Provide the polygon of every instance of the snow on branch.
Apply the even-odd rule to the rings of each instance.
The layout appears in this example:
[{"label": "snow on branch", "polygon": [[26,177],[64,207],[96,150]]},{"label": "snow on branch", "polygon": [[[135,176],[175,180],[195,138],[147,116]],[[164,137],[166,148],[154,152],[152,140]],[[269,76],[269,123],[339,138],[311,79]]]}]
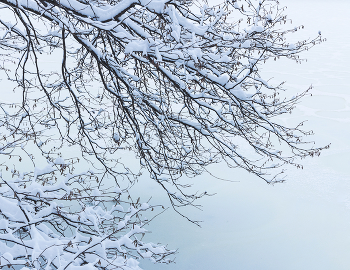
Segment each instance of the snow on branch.
[{"label": "snow on branch", "polygon": [[[0,46],[3,58],[16,62],[2,69],[19,90],[21,101],[10,111],[9,104],[1,103],[4,117],[0,124],[9,132],[3,145],[7,148],[3,155],[11,155],[11,150],[31,140],[48,160],[54,161],[65,147],[77,147],[89,164],[112,178],[118,183],[126,178],[132,183],[137,175],[117,154],[133,150],[140,163],[166,191],[173,207],[189,205],[206,193],[196,194],[186,192],[187,185],[180,183],[181,175],[198,176],[210,165],[224,160],[229,166],[242,168],[270,183],[283,181],[281,165],[290,164],[300,167],[298,159],[318,155],[324,147],[315,147],[304,139],[313,132],[302,130],[302,124],[290,127],[279,124],[274,118],[292,112],[297,103],[310,89],[289,98],[282,97],[283,84],[274,85],[261,76],[260,70],[265,62],[285,58],[300,63],[299,53],[325,40],[319,34],[313,39],[290,43],[287,36],[304,27],[287,27],[291,22],[284,13],[284,9],[276,0],[256,1],[227,1],[212,7],[203,4],[199,9],[191,0],[123,0],[119,1],[35,0],[0,0],[0,19]],[[52,59],[52,67],[45,64]]]},{"label": "snow on branch", "polygon": [[170,263],[168,256],[175,253],[161,245],[141,241],[147,230],[143,227],[149,222],[144,216],[144,212],[154,208],[147,203],[135,202],[123,199],[125,195],[119,188],[100,188],[98,182],[98,176],[90,171],[77,174],[66,173],[67,168],[62,169],[62,164],[49,163],[44,169],[38,169],[34,172],[24,173],[14,170],[10,178],[0,175],[0,267],[8,267],[21,266],[25,269],[111,269],[140,270],[139,263],[140,259],[148,259],[154,262]]}]

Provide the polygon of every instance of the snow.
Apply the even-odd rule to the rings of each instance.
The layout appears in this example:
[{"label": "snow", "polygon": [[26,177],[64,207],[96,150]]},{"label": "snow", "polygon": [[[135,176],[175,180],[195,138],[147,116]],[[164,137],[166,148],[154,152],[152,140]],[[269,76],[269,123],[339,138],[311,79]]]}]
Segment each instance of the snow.
[{"label": "snow", "polygon": [[115,187],[114,190],[114,192],[118,194],[122,193],[121,189],[119,187]]},{"label": "snow", "polygon": [[[76,212],[67,213],[65,208],[58,209],[58,205],[53,200],[49,205],[45,204],[41,211],[34,211],[33,205],[24,200],[24,192],[30,197],[30,187],[35,186],[40,189],[38,184],[34,182],[28,187],[24,189],[19,188],[16,180],[8,184],[8,192],[18,192],[21,197],[20,201],[9,194],[5,198],[6,188],[2,187],[0,199],[0,210],[2,214],[0,221],[1,238],[0,245],[0,266],[28,264],[28,260],[39,270],[39,257],[44,256],[49,266],[52,261],[60,269],[96,269],[96,263],[105,266],[110,264],[106,254],[106,248],[116,248],[127,255],[130,250],[142,251],[147,249],[151,251],[150,259],[156,254],[160,255],[168,252],[162,246],[158,246],[151,243],[144,243],[139,241],[136,247],[133,241],[132,236],[145,233],[146,229],[134,223],[129,223],[138,212],[147,210],[151,206],[147,203],[142,203],[139,209],[131,206],[125,214],[122,205],[114,205],[111,210],[106,212],[101,206],[87,206],[78,212],[79,220]],[[80,226],[75,228],[75,234],[60,235],[56,234],[57,227],[53,227],[48,223],[55,219],[58,224],[65,222],[58,219],[64,215],[72,221],[78,221],[85,226],[83,230],[84,235],[92,224],[96,233],[89,234],[85,237],[80,231]],[[118,238],[112,237],[116,232],[111,235],[100,228],[105,220],[115,222],[115,215],[125,215],[123,220],[118,223],[117,230],[126,230],[125,235],[121,234]],[[127,265],[129,270],[139,270],[139,262],[131,258],[113,258],[113,263],[123,267]],[[38,199],[46,197],[51,200],[56,193],[56,201],[64,198],[61,194],[49,191],[58,189],[54,184],[51,188],[43,187],[41,191],[42,195]],[[24,237],[15,232],[26,223],[30,233],[30,237]],[[78,265],[83,262],[78,257],[80,252],[89,251],[84,257],[91,266],[87,267]],[[106,196],[100,190],[94,189],[91,197],[97,196],[101,197]],[[106,201],[102,197],[98,200]],[[28,259],[26,254],[31,255]],[[129,251],[122,248],[126,247]],[[66,249],[70,251],[67,254]]]},{"label": "snow", "polygon": [[249,48],[251,45],[251,41],[250,40],[246,40],[241,46],[243,47],[241,48]]},{"label": "snow", "polygon": [[143,52],[143,55],[147,55],[147,54],[149,50],[149,42],[146,40],[136,40],[128,43],[125,48],[125,54],[129,54],[133,52]]},{"label": "snow", "polygon": [[198,63],[198,59],[200,60],[202,56],[202,50],[199,48],[195,48],[193,49],[188,49],[188,54],[194,59],[195,63]]},{"label": "snow", "polygon": [[149,208],[150,207],[148,203],[142,203],[140,209],[145,210]]},{"label": "snow", "polygon": [[255,26],[257,25],[250,27],[247,32],[250,33],[259,32],[257,33],[262,32],[264,31],[264,27],[262,26]]},{"label": "snow", "polygon": [[54,162],[55,164],[60,165],[65,165],[66,164],[63,158],[56,158]]},{"label": "snow", "polygon": [[[205,222],[201,231],[193,228],[185,221],[173,213],[160,215],[153,231],[169,238],[163,241],[173,247],[180,247],[180,254],[175,265],[170,265],[168,269],[187,269],[189,264],[196,269],[295,269],[350,269],[348,252],[350,247],[348,235],[350,201],[349,194],[349,152],[348,131],[350,102],[348,83],[349,68],[347,51],[350,43],[348,36],[339,30],[339,25],[348,25],[348,4],[337,1],[326,9],[312,0],[300,2],[296,0],[287,2],[288,7],[294,7],[294,15],[300,22],[313,28],[317,23],[317,29],[313,32],[306,27],[307,35],[321,34],[318,29],[329,39],[328,43],[317,46],[305,54],[310,61],[296,67],[290,62],[283,62],[278,66],[268,63],[263,69],[278,81],[287,80],[287,88],[295,92],[305,90],[311,82],[315,87],[312,97],[308,97],[296,108],[296,114],[281,117],[280,122],[294,124],[306,118],[310,127],[316,131],[315,141],[321,144],[333,141],[332,147],[318,158],[303,161],[305,169],[301,172],[291,169],[290,180],[286,185],[267,186],[239,170],[229,170],[222,164],[211,167],[212,173],[224,179],[241,181],[234,184],[204,176],[200,180],[200,189],[216,192],[217,196],[203,199],[204,211],[200,216]],[[124,39],[126,55],[140,52],[144,55],[154,54],[159,62],[168,57],[172,59],[184,58],[181,50],[177,47],[157,46],[157,42],[151,41],[144,31],[127,17],[121,18],[140,35],[140,40],[133,39],[116,21],[103,25],[102,29],[115,29],[115,36]],[[10,190],[2,186],[2,190],[12,194],[7,198],[0,197],[0,210],[9,220],[0,219],[0,229],[6,229],[8,233],[1,234],[2,239],[17,240],[9,227],[9,222],[27,223],[24,210],[32,221],[37,221],[53,213],[58,214],[58,205],[53,203],[35,214],[32,207],[24,203],[19,203]],[[127,211],[120,205],[116,205],[105,213],[97,203],[81,212],[81,221],[92,223],[97,232],[102,220],[111,218],[114,211],[128,214],[118,222],[118,229],[127,231],[115,244],[121,247],[135,248],[130,235],[144,232],[143,228],[137,225],[130,231],[126,228],[131,217],[137,210],[131,207]],[[193,23],[185,16],[180,16],[171,5],[164,6],[165,1],[154,1],[141,0],[147,8],[156,12],[165,11],[172,19],[171,36],[178,41],[185,36],[203,35],[208,27]],[[59,190],[70,193],[68,182],[75,175],[69,175],[52,185],[40,185],[37,181],[65,163],[64,158],[56,158],[52,164],[43,162],[35,168],[33,181],[25,190],[34,197],[45,197],[51,191]],[[122,13],[124,9],[137,1],[128,0],[119,2],[111,9],[73,0],[61,0],[63,6],[80,10],[86,16],[85,20],[93,23],[95,19],[108,20]],[[247,100],[247,93],[240,88],[227,73],[214,69],[198,71],[240,99]],[[30,231],[34,237],[31,253],[34,259],[54,241],[48,237],[49,227],[30,225]],[[223,65],[233,60],[229,56],[222,54],[218,55],[213,47],[213,54],[204,54],[198,45],[187,50],[186,56],[193,58],[186,64],[193,65],[208,57]],[[12,249],[1,242],[1,263],[11,262],[19,250]],[[206,135],[210,135],[198,122],[179,118],[178,120]],[[150,243],[143,245],[151,251],[140,251],[146,257],[152,256],[152,252],[164,252],[164,248]],[[203,92],[195,93],[188,90],[188,95],[198,99],[198,104],[208,106],[205,100],[210,94]],[[163,67],[159,68],[178,84],[181,91],[187,91],[186,84]],[[258,34],[264,31],[264,26],[255,25],[247,30],[248,34]],[[232,47],[248,49],[252,44],[247,40],[243,43],[236,42]],[[110,240],[94,248],[104,257],[104,245],[113,245]],[[10,181],[9,185],[22,198],[24,190]],[[131,258],[126,260],[129,267],[139,269],[138,262]],[[37,9],[37,2],[20,0],[21,4]],[[119,142],[120,134],[110,132],[107,138]],[[163,193],[146,185],[144,192],[150,189],[156,197]],[[92,189],[91,197],[102,196],[98,189]],[[224,34],[224,40],[229,41],[235,38],[232,34]],[[147,210],[151,206],[147,203],[142,203],[139,210]],[[53,259],[61,250],[57,249],[47,257]],[[123,76],[129,72],[121,68],[116,71]],[[83,269],[73,263],[66,269]],[[187,81],[196,78],[196,74],[186,76]],[[135,97],[142,98],[141,92],[133,91]],[[191,149],[184,146],[181,150],[191,154]],[[93,269],[93,263],[88,263],[84,269]],[[185,62],[177,61],[178,68],[182,68]],[[117,195],[122,193],[121,188],[114,188]],[[181,32],[181,27],[186,27],[190,33]],[[262,83],[267,85],[271,82],[257,78]],[[287,48],[295,49],[296,45],[292,42]],[[95,50],[98,57],[108,57]],[[323,19],[332,17],[337,23]],[[200,38],[193,38],[191,42],[200,42]],[[68,241],[60,239],[62,245],[67,245]],[[264,46],[271,47],[271,42],[265,42]],[[155,103],[152,108],[162,111]],[[137,80],[131,73],[127,78]],[[63,257],[62,265],[70,258]],[[85,40],[87,46],[93,48],[92,44]],[[159,124],[166,119],[161,115]],[[98,243],[100,235],[92,243]],[[165,182],[170,178],[160,177]],[[271,249],[275,253],[271,258]],[[158,269],[152,265],[150,269]],[[216,130],[208,127],[209,131]]]},{"label": "snow", "polygon": [[26,262],[23,260],[15,260],[13,259],[13,255],[8,252],[4,252],[6,253],[2,254],[0,258],[1,258],[1,265],[4,266],[8,265],[8,264],[12,265],[13,264],[22,263],[22,264]]},{"label": "snow", "polygon": [[289,44],[288,48],[291,49],[296,49],[296,48],[295,44]]},{"label": "snow", "polygon": [[230,89],[230,92],[236,97],[242,100],[245,100],[247,98],[247,94],[238,86],[232,89]]},{"label": "snow", "polygon": [[36,178],[38,176],[45,175],[43,174],[48,174],[55,170],[51,164],[48,165],[41,169],[36,167],[34,171],[35,177]]},{"label": "snow", "polygon": [[226,34],[226,32],[223,36],[223,39],[229,41],[234,39],[233,35],[231,34]]}]

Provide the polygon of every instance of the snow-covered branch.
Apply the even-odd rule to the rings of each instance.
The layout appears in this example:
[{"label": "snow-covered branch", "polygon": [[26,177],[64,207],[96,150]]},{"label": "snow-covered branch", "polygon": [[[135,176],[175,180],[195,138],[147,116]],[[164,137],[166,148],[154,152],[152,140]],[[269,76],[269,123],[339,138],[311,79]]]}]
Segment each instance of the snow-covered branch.
[{"label": "snow-covered branch", "polygon": [[[285,28],[290,22],[276,0],[254,1],[226,1],[220,5],[196,7],[193,1],[163,0],[80,1],[74,0],[0,0],[1,15],[0,46],[5,58],[17,60],[16,66],[3,68],[21,91],[21,101],[16,109],[9,113],[6,103],[1,104],[6,119],[2,123],[14,140],[6,138],[6,145],[19,146],[21,141],[33,140],[44,156],[51,161],[60,156],[61,148],[78,146],[82,156],[94,167],[113,177],[117,183],[126,177],[132,182],[137,175],[116,156],[117,152],[134,151],[141,164],[166,191],[173,206],[191,205],[193,201],[204,195],[187,193],[186,188],[178,180],[182,175],[193,176],[201,175],[207,165],[225,160],[229,166],[242,168],[269,182],[284,181],[279,176],[283,170],[274,170],[287,163],[299,166],[297,158],[318,155],[322,148],[315,148],[305,143],[304,137],[312,132],[302,130],[301,125],[289,127],[277,123],[273,118],[290,112],[309,89],[291,98],[279,98],[284,84],[274,85],[260,75],[260,68],[264,63],[284,57],[299,62],[299,53],[323,41],[322,36],[290,44],[287,36],[301,28]],[[50,57],[62,59],[52,71],[46,70],[45,63]]]},{"label": "snow-covered branch", "polygon": [[168,256],[175,253],[164,246],[148,243],[142,241],[143,235],[148,232],[143,226],[149,222],[143,215],[144,212],[154,208],[147,203],[134,202],[123,199],[123,192],[118,188],[102,188],[98,183],[99,177],[90,171],[78,174],[69,174],[67,166],[59,159],[58,164],[52,163],[41,169],[36,168],[34,172],[24,174],[14,169],[10,179],[3,174],[0,178],[0,267],[24,266],[20,269],[113,269],[140,270],[138,264],[141,259],[149,259],[154,262],[169,263]]}]

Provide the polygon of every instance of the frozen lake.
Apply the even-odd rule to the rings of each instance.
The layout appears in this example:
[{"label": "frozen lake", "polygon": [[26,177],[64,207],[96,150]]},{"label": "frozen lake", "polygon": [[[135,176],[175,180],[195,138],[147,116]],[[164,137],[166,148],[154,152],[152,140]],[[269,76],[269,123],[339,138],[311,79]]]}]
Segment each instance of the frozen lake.
[{"label": "frozen lake", "polygon": [[[290,117],[282,119],[288,123],[294,123],[309,119],[305,127],[314,130],[315,134],[312,138],[320,145],[331,143],[331,148],[325,151],[317,158],[303,160],[304,170],[289,169],[287,183],[269,186],[252,176],[240,170],[227,170],[224,165],[212,167],[211,171],[218,176],[240,182],[233,183],[216,180],[207,175],[191,181],[199,187],[218,194],[202,200],[203,211],[187,210],[188,214],[193,218],[203,220],[202,228],[198,228],[178,216],[170,210],[156,219],[153,224],[151,239],[166,243],[172,248],[180,248],[175,264],[169,266],[141,264],[145,269],[192,270],[227,269],[250,270],[308,270],[312,269],[323,270],[335,269],[340,270],[350,269],[350,91],[350,69],[349,64],[350,32],[347,28],[350,24],[349,1],[295,0],[281,0],[280,4],[288,6],[286,13],[295,26],[303,24],[306,28],[297,34],[300,39],[316,36],[320,29],[327,41],[302,55],[309,60],[301,65],[285,60],[263,68],[265,73],[279,81],[286,81],[290,94],[304,90],[313,85],[313,96],[305,99]],[[157,187],[145,184],[145,189],[151,193],[155,192]],[[155,199],[162,200],[161,196]]]}]

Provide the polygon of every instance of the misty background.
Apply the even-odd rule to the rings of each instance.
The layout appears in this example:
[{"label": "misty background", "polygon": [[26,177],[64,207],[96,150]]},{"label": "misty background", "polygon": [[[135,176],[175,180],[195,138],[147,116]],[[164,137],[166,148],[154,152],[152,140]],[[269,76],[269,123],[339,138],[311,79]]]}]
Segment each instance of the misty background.
[{"label": "misty background", "polygon": [[[203,221],[201,229],[190,223],[170,209],[151,222],[149,239],[160,241],[173,249],[179,248],[175,264],[167,265],[155,265],[143,262],[139,265],[145,269],[190,270],[230,269],[245,270],[327,270],[331,269],[350,270],[350,78],[349,56],[350,41],[349,18],[350,2],[345,0],[280,0],[280,4],[288,7],[285,13],[293,22],[292,26],[304,25],[305,28],[290,36],[291,40],[300,40],[316,37],[320,30],[327,41],[300,55],[308,60],[301,65],[285,59],[261,66],[262,74],[278,82],[286,81],[287,94],[292,95],[313,86],[312,95],[304,99],[292,114],[279,120],[291,125],[308,119],[304,126],[305,130],[313,130],[315,135],[308,138],[320,146],[331,144],[330,149],[323,151],[320,157],[310,158],[301,161],[305,169],[287,168],[287,182],[272,186],[240,169],[229,169],[223,164],[212,166],[209,171],[216,176],[236,182],[218,180],[207,174],[188,181],[194,184],[195,190],[205,190],[216,195],[202,199],[199,203],[203,205],[202,211],[191,208],[183,211],[192,218]],[[145,197],[153,196],[151,202],[166,202],[165,194],[145,174],[137,186],[142,187]]]}]

